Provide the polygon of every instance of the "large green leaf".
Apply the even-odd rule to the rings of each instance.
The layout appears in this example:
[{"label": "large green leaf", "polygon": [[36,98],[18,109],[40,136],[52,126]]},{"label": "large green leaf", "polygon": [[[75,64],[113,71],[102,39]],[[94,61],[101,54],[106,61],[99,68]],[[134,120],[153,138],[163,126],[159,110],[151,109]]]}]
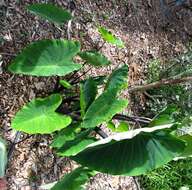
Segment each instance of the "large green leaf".
[{"label": "large green leaf", "polygon": [[97,67],[100,66],[106,66],[112,63],[105,57],[105,56],[98,52],[94,51],[83,51],[85,52],[80,52],[78,55],[89,64]]},{"label": "large green leaf", "polygon": [[75,64],[72,59],[80,50],[80,46],[79,42],[75,41],[59,40],[42,40],[33,43],[27,46],[15,59],[9,67],[9,71],[20,74],[32,75],[41,76],[52,76],[56,75],[63,76],[81,68],[81,64]]},{"label": "large green leaf", "polygon": [[38,98],[33,100],[25,105],[16,115],[12,122],[12,128],[21,131],[31,134],[39,134],[37,133],[44,134],[48,134],[66,127],[67,126],[71,123],[71,119],[69,116],[65,116],[55,112],[55,111],[61,103],[62,101],[62,97],[58,94],[54,94],[46,98]]},{"label": "large green leaf", "polygon": [[5,169],[7,164],[7,152],[6,147],[6,143],[0,136],[0,178],[4,177],[5,173]]},{"label": "large green leaf", "polygon": [[123,48],[121,47],[125,47],[124,44],[120,38],[118,38],[115,36],[109,31],[105,28],[104,27],[100,27],[99,30],[100,33],[103,39],[108,42],[112,44],[117,46],[118,47]]},{"label": "large green leaf", "polygon": [[90,79],[87,79],[84,83],[80,85],[80,101],[81,113],[82,117],[83,117],[85,113],[88,108],[92,103],[94,101],[97,94],[97,86],[95,82],[92,78],[88,78]]},{"label": "large green leaf", "polygon": [[65,141],[70,141],[74,139],[75,139],[76,135],[79,131],[80,130],[79,125],[80,124],[73,124],[65,128],[58,132],[57,136],[56,134],[55,136],[53,140],[53,141],[50,146],[54,148],[60,148],[67,142]]},{"label": "large green leaf", "polygon": [[72,15],[67,11],[61,8],[51,4],[35,3],[36,4],[29,5],[27,8],[28,10],[36,15],[40,16],[41,17],[57,24],[61,25],[68,21],[72,18]]},{"label": "large green leaf", "polygon": [[126,100],[117,100],[116,97],[116,91],[112,89],[113,90],[109,90],[100,95],[90,106],[87,111],[83,119],[82,125],[82,128],[93,128],[102,123],[110,121],[115,114],[120,112],[125,108],[127,107],[128,103],[128,101]]},{"label": "large green leaf", "polygon": [[134,176],[143,174],[153,169],[161,166],[166,163],[170,161],[175,157],[181,154],[185,147],[185,143],[179,139],[163,130],[165,128],[173,126],[171,125],[167,125],[150,128],[144,128],[133,130],[127,132],[119,133],[115,135],[99,141],[90,145],[85,149],[82,152],[71,158],[84,166],[85,166],[100,172],[108,173],[116,175],[123,175]]},{"label": "large green leaf", "polygon": [[65,175],[51,190],[84,190],[84,185],[89,179],[91,177],[97,174],[96,172],[87,168],[79,167],[70,173]]},{"label": "large green leaf", "polygon": [[70,141],[67,141],[62,147],[57,150],[57,154],[61,156],[72,156],[78,154],[80,152],[86,147],[90,144],[96,141],[97,140],[93,137],[90,137],[89,135],[91,131],[90,129],[88,130],[87,130],[83,132],[82,132],[75,137],[76,138]]},{"label": "large green leaf", "polygon": [[121,90],[126,87],[128,86],[128,80],[127,82],[128,76],[128,67],[127,65],[123,65],[123,66],[113,71],[111,75],[110,75],[106,84],[105,89],[114,89]]}]

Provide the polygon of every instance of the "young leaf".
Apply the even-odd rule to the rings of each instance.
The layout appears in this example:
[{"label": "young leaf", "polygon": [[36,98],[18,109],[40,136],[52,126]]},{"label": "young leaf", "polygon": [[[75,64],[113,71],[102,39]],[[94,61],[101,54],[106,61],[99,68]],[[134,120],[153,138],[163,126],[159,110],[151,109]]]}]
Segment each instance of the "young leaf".
[{"label": "young leaf", "polygon": [[113,90],[109,90],[100,95],[90,106],[87,111],[83,119],[83,121],[81,125],[82,128],[93,128],[102,123],[110,121],[115,114],[120,112],[125,108],[127,107],[128,103],[128,101],[126,100],[117,100],[116,97],[116,91],[112,89]]},{"label": "young leaf", "polygon": [[127,87],[128,83],[127,79],[128,77],[128,67],[127,65],[123,65],[123,66],[113,71],[111,75],[110,75],[106,84],[105,89],[117,89],[117,91],[121,90],[126,87]]},{"label": "young leaf", "polygon": [[60,148],[67,142],[65,141],[70,141],[74,139],[75,139],[76,135],[76,134],[80,128],[79,129],[79,124],[73,124],[71,125],[66,128],[65,128],[58,132],[58,134],[54,137],[53,141],[50,146],[54,148]]},{"label": "young leaf", "polygon": [[87,79],[84,83],[80,85],[80,101],[81,113],[82,117],[83,117],[85,113],[88,108],[92,103],[94,101],[97,94],[97,87],[95,82],[92,78],[88,78],[90,79]]},{"label": "young leaf", "polygon": [[124,122],[120,122],[120,123],[116,129],[116,132],[125,132],[129,130],[129,126],[128,123]]},{"label": "young leaf", "polygon": [[109,123],[108,121],[107,127],[113,131],[111,132],[125,132],[129,130],[129,125],[125,122],[120,122],[120,123],[117,128],[114,123],[111,121]]},{"label": "young leaf", "polygon": [[120,38],[118,38],[115,36],[109,31],[105,28],[104,27],[100,27],[99,30],[99,32],[103,39],[108,42],[114,45],[116,45],[116,46],[121,48],[125,47],[124,44]]},{"label": "young leaf", "polygon": [[96,172],[87,168],[79,167],[70,173],[65,175],[51,190],[84,190],[84,185],[89,179],[91,177],[97,174]]},{"label": "young leaf", "polygon": [[68,82],[65,80],[60,80],[59,82],[63,87],[68,89],[72,88],[72,85]]},{"label": "young leaf", "polygon": [[98,141],[90,145],[85,149],[81,152],[75,156],[71,158],[84,166],[89,167],[89,168],[100,172],[107,173],[115,175],[122,175],[135,176],[143,174],[151,170],[161,166],[171,160],[182,153],[185,147],[185,143],[181,140],[163,130],[164,128],[168,128],[173,125],[165,125],[151,128],[143,128],[139,129],[131,130],[127,132],[119,133],[113,136]]},{"label": "young leaf", "polygon": [[12,128],[16,129],[16,130],[25,132],[31,134],[39,134],[37,133],[44,134],[48,134],[58,130],[60,130],[66,127],[71,123],[71,119],[69,116],[65,116],[55,112],[55,111],[61,103],[62,101],[62,97],[58,94],[54,94],[46,98],[38,98],[33,100],[25,105],[16,115],[12,122]]},{"label": "young leaf", "polygon": [[72,15],[67,11],[61,8],[51,4],[35,3],[36,4],[29,5],[27,8],[28,10],[36,15],[37,15],[54,23],[61,25],[65,23],[71,19],[72,19]]},{"label": "young leaf", "polygon": [[62,147],[57,150],[57,154],[61,156],[73,156],[79,153],[80,152],[86,147],[90,144],[96,141],[96,139],[92,137],[89,137],[89,135],[92,130],[87,130],[83,132],[82,132],[75,137],[76,138],[70,141],[67,141]]},{"label": "young leaf", "polygon": [[105,56],[100,53],[96,51],[83,51],[85,52],[81,52],[78,54],[83,60],[87,61],[85,62],[96,67],[102,66],[106,66],[112,63],[105,57]]},{"label": "young leaf", "polygon": [[112,132],[115,132],[116,130],[115,124],[111,121],[110,120],[107,124],[107,128],[111,129]]},{"label": "young leaf", "polygon": [[6,143],[1,137],[0,140],[0,178],[4,177],[5,173],[5,169],[7,164],[7,156]]},{"label": "young leaf", "polygon": [[27,46],[15,59],[9,67],[8,70],[14,73],[39,76],[53,76],[57,75],[59,76],[63,76],[81,68],[81,64],[75,64],[72,59],[80,50],[80,46],[79,42],[75,41],[59,40],[42,40],[33,43]]}]

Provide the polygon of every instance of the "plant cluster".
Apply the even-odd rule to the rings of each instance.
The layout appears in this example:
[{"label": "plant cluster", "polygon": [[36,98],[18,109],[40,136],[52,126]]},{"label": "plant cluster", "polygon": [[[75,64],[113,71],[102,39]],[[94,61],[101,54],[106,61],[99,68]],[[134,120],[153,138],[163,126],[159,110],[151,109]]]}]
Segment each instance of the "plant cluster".
[{"label": "plant cluster", "polygon": [[[13,129],[30,134],[49,134],[54,138],[50,145],[55,151],[57,155],[63,157],[67,156],[81,165],[81,166],[65,176],[57,183],[53,185],[52,190],[59,190],[63,189],[72,190],[82,190],[84,183],[98,172],[120,175],[135,176],[140,175],[159,167],[178,157],[191,155],[191,136],[187,134],[184,136],[179,136],[174,132],[182,125],[171,118],[175,108],[169,107],[151,120],[144,120],[143,128],[133,130],[129,130],[129,126],[135,121],[139,119],[120,114],[128,105],[128,100],[119,98],[122,90],[128,87],[127,83],[128,65],[123,65],[117,68],[108,76],[89,77],[83,80],[74,77],[75,73],[81,69],[85,63],[95,67],[108,66],[112,62],[99,52],[94,50],[81,51],[80,43],[77,41],[62,39],[48,39],[34,42],[30,44],[20,52],[9,66],[8,69],[11,73],[35,76],[58,76],[66,77],[70,76],[67,81],[63,79],[59,80],[59,86],[49,97],[37,98],[24,105],[16,114],[12,121],[11,125]],[[28,10],[37,15],[59,25],[73,18],[71,14],[65,10],[50,4],[35,4],[28,6]],[[99,31],[103,39],[108,42],[119,47],[124,47],[123,42],[106,29],[100,26]],[[102,130],[101,126],[105,124],[117,134],[108,137]],[[76,56],[80,57],[84,63],[83,65],[74,61]],[[127,120],[125,122],[115,125],[113,120]],[[99,134],[103,139],[99,138],[95,133]]]}]

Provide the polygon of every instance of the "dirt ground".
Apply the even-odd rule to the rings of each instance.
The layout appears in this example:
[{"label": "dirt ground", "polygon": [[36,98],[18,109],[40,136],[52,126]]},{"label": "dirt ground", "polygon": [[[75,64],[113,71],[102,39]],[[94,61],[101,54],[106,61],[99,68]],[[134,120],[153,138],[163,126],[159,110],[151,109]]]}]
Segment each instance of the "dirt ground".
[{"label": "dirt ground", "polygon": [[[97,31],[97,26],[100,25],[107,27],[124,41],[126,48],[120,49],[114,47],[108,44],[104,45],[100,51],[112,60],[113,65],[103,69],[93,69],[87,75],[93,75],[110,72],[115,67],[123,63],[129,64],[129,86],[139,85],[144,83],[147,67],[147,63],[152,59],[159,58],[163,63],[168,58],[173,57],[185,51],[187,42],[190,42],[192,35],[192,11],[184,8],[183,9],[172,7],[167,17],[162,13],[158,0],[90,0],[75,0],[75,18],[72,24],[72,29],[71,33],[72,39],[77,39],[81,41],[82,45],[82,49],[92,49],[102,43]],[[15,131],[11,130],[10,125],[11,119],[14,115],[25,103],[34,98],[44,96],[53,91],[56,81],[54,77],[32,77],[12,74],[7,71],[6,67],[19,51],[29,43],[36,40],[51,38],[66,38],[66,26],[59,28],[30,14],[25,8],[26,5],[37,2],[49,2],[57,4],[65,8],[69,5],[67,0],[8,0],[0,0],[0,104],[0,134],[7,140],[9,144],[14,141],[15,135]],[[56,158],[52,151],[48,147],[50,140],[48,136],[42,137],[36,135],[16,145],[10,158],[6,175],[9,185],[9,190],[38,189],[41,184],[48,183],[59,179],[63,174],[69,172],[76,165],[67,159]],[[136,189],[133,179],[128,177],[117,177],[99,174],[87,185],[87,190],[132,190]],[[136,94],[135,97],[139,99],[140,105],[135,105],[133,100],[130,100],[129,110],[135,115],[141,115],[142,108],[142,95]],[[27,134],[22,134],[21,139],[26,138]]]}]

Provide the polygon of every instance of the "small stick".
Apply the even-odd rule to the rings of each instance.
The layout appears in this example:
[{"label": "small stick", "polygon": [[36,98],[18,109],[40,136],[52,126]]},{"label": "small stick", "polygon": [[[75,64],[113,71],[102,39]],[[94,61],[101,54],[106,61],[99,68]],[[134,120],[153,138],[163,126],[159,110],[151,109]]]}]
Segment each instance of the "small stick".
[{"label": "small stick", "polygon": [[129,89],[128,90],[129,93],[134,93],[138,91],[142,91],[140,92],[144,91],[154,88],[158,88],[162,86],[170,85],[174,84],[178,84],[186,82],[192,81],[192,77],[191,76],[189,77],[185,77],[177,79],[164,79],[160,81],[151,83],[149,84],[138,86],[133,87]]}]

